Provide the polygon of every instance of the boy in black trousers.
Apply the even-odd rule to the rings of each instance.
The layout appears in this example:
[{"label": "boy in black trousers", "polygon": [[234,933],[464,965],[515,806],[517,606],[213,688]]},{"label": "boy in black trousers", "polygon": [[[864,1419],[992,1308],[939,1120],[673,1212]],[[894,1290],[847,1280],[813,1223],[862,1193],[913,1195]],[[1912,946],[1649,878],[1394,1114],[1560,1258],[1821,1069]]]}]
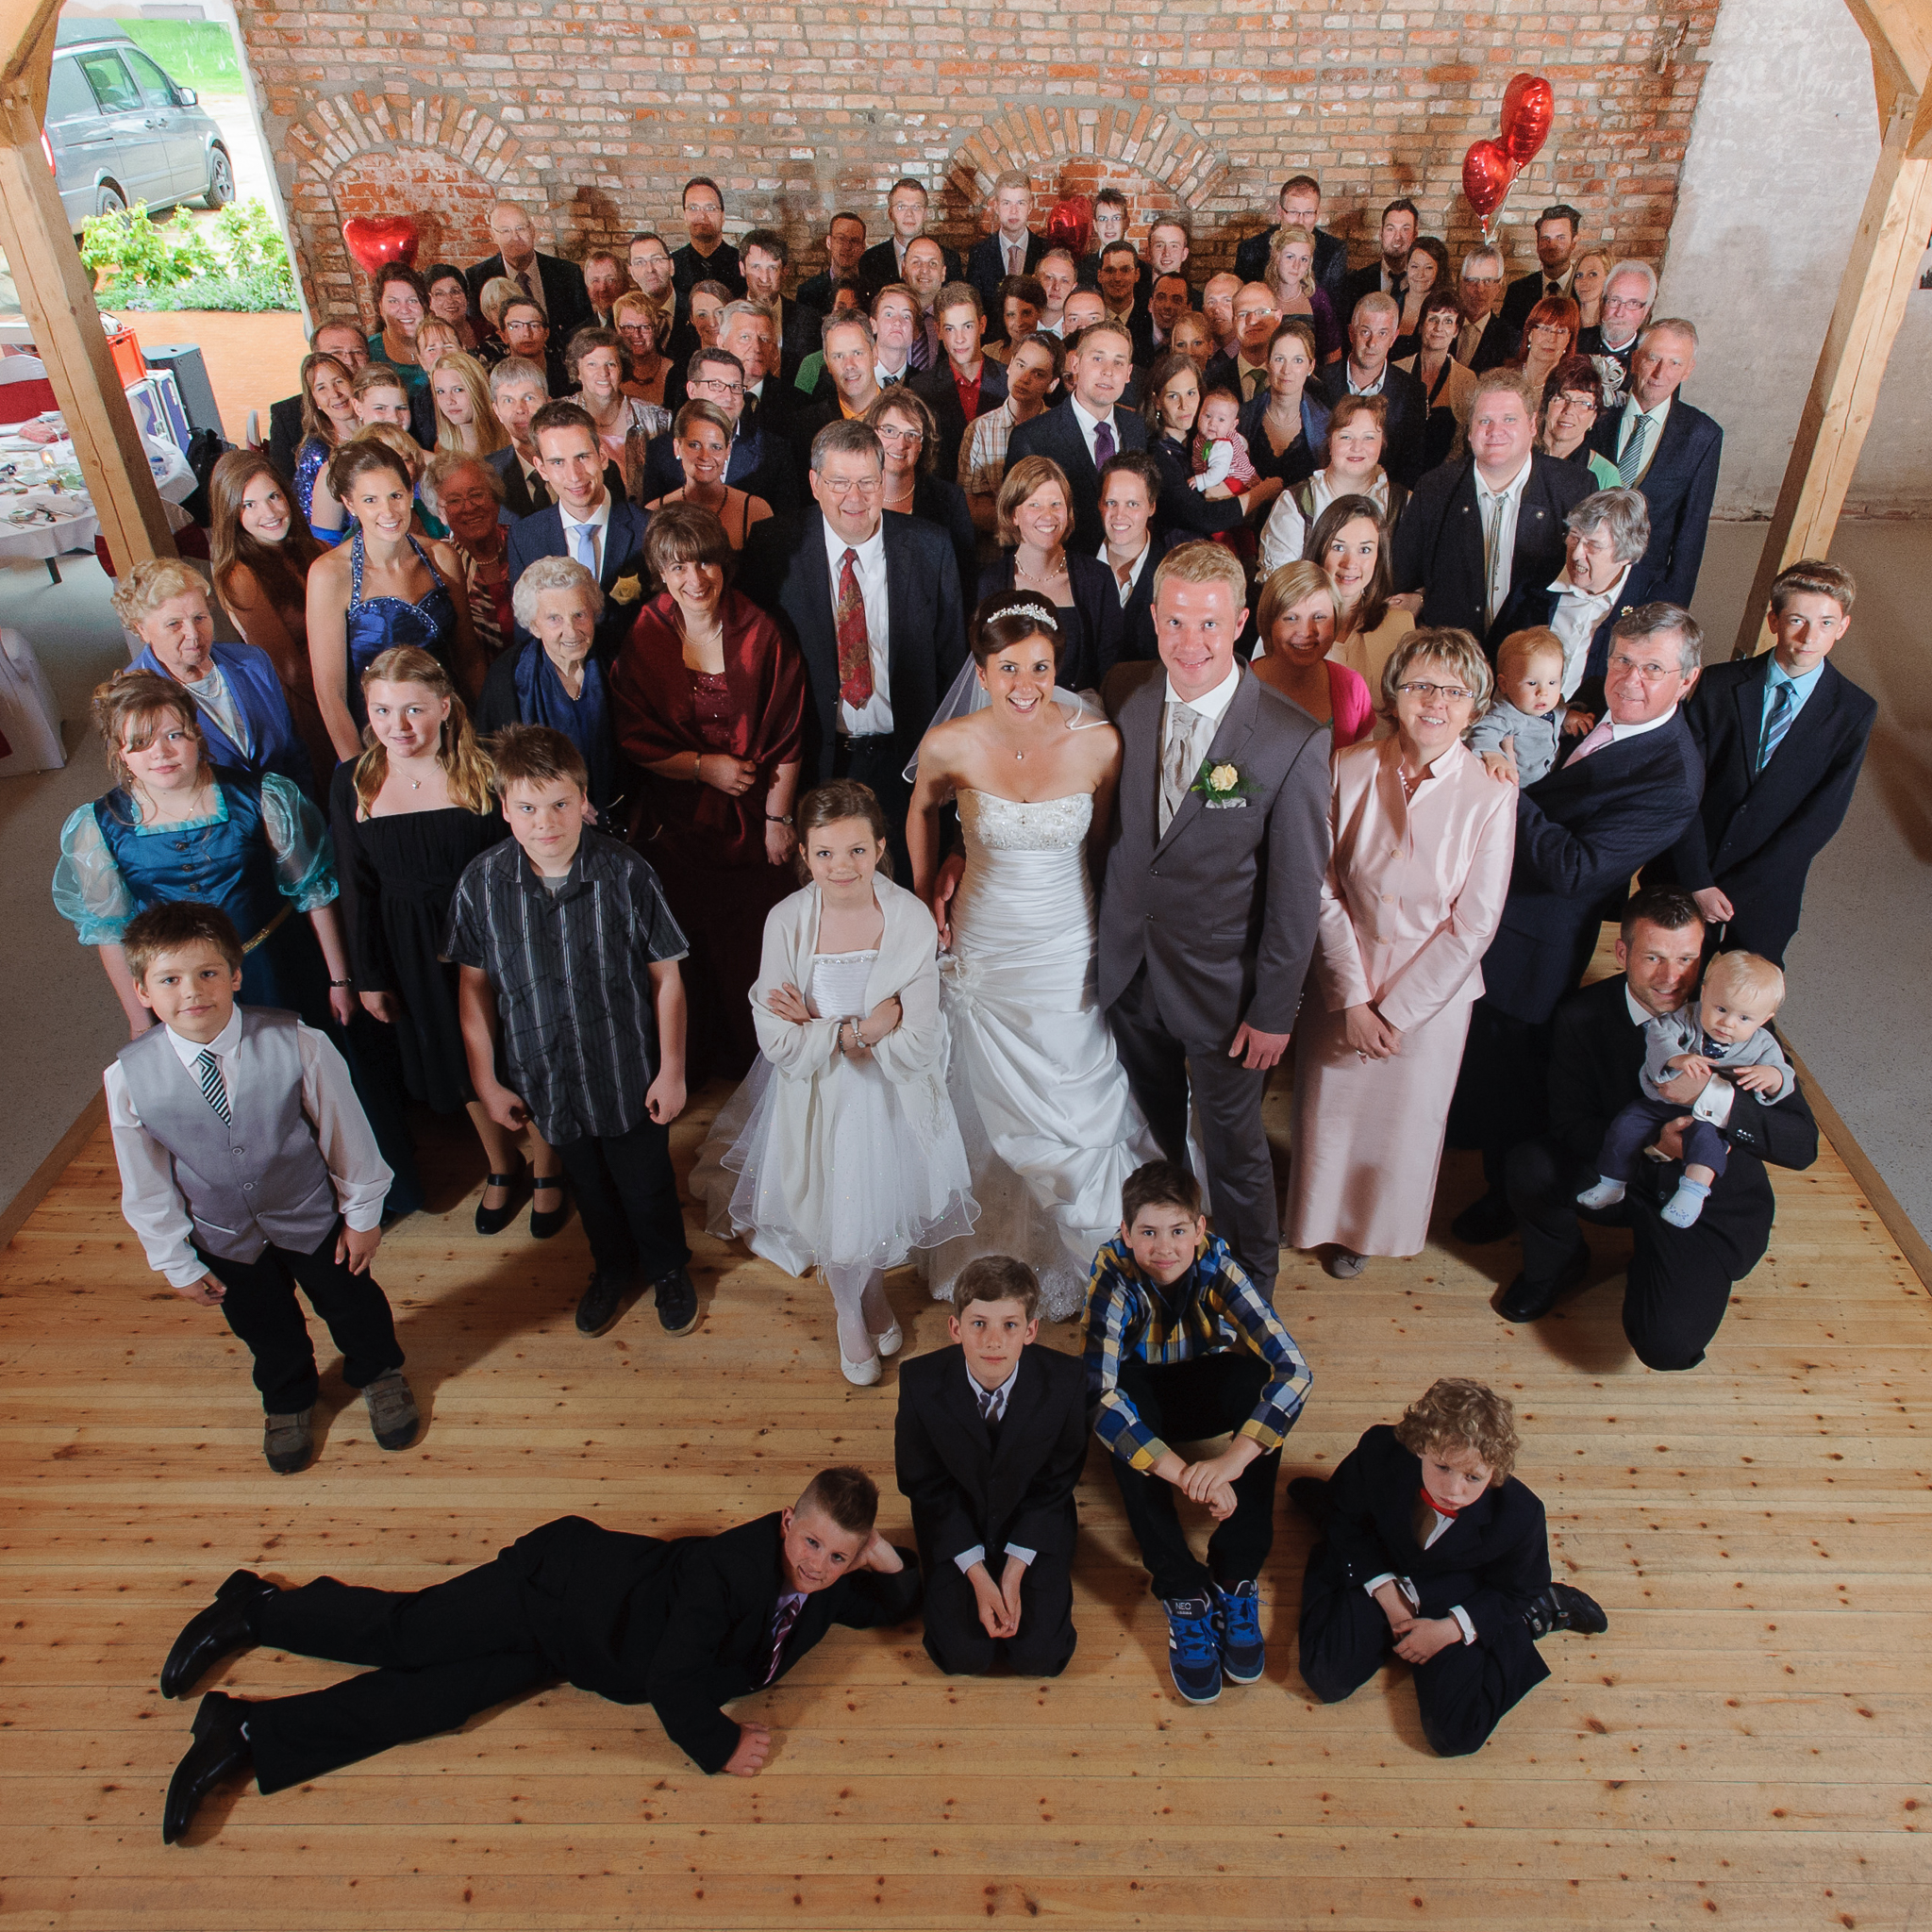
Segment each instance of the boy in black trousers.
[{"label": "boy in black trousers", "polygon": [[910,1501],[925,1593],[925,1649],[948,1674],[983,1674],[1001,1655],[1021,1675],[1056,1676],[1066,1667],[1077,1641],[1072,1619],[1071,1563],[1077,1525],[1073,1495],[1086,1459],[1088,1439],[1082,1362],[1077,1357],[1035,1346],[1040,1286],[1032,1271],[1016,1258],[989,1255],[970,1263],[956,1279],[949,1327],[955,1344],[902,1364],[895,1454],[898,1487]]},{"label": "boy in black trousers", "polygon": [[1545,1518],[1541,1500],[1511,1474],[1520,1444],[1510,1402],[1471,1379],[1442,1378],[1394,1426],[1373,1425],[1327,1480],[1296,1476],[1289,1485],[1291,1499],[1323,1527],[1306,1571],[1300,1623],[1300,1670],[1309,1689],[1324,1702],[1340,1702],[1378,1672],[1391,1652],[1413,1666],[1423,1730],[1433,1750],[1447,1757],[1479,1750],[1507,1710],[1550,1673],[1534,1645],[1556,1629],[1601,1635],[1608,1621],[1594,1600],[1570,1585],[1552,1582]]}]

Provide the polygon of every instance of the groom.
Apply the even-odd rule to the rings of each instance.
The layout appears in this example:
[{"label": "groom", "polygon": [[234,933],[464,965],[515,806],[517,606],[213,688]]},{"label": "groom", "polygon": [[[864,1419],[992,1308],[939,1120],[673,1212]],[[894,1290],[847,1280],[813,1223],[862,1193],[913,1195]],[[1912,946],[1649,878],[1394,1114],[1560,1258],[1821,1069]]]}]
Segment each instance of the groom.
[{"label": "groom", "polygon": [[1262,1294],[1272,1300],[1278,1269],[1279,1229],[1273,1168],[1260,1113],[1268,1074],[1286,1049],[1317,936],[1318,896],[1330,854],[1328,735],[1296,706],[1244,672],[1233,650],[1246,619],[1242,568],[1228,550],[1203,541],[1172,549],[1154,573],[1153,609],[1162,676],[1150,676],[1121,699],[1115,718],[1124,754],[1099,908],[1099,988],[1133,1091],[1167,1158],[1187,1166],[1190,1091],[1198,1106],[1214,1224]]}]

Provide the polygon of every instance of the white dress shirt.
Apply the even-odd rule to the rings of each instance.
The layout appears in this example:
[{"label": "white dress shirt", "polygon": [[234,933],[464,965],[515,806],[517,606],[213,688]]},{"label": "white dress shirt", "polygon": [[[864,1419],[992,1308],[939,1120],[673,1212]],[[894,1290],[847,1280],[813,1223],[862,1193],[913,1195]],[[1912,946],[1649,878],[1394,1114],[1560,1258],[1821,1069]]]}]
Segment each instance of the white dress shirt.
[{"label": "white dress shirt", "polygon": [[1373,395],[1381,393],[1385,388],[1389,366],[1386,360],[1374,381],[1365,385],[1357,383],[1354,375],[1353,358],[1344,359],[1345,376],[1348,393],[1358,395]]},{"label": "white dress shirt", "polygon": [[1655,459],[1674,394],[1668,395],[1649,410],[1641,408],[1633,390],[1626,397],[1612,461],[1620,464],[1640,417],[1647,418],[1650,424],[1641,466],[1631,480],[1630,488],[1640,486]]},{"label": "white dress shirt", "polygon": [[1513,571],[1513,552],[1522,497],[1532,470],[1533,458],[1526,456],[1520,470],[1501,490],[1493,490],[1485,480],[1479,467],[1473,471],[1487,562],[1485,623],[1492,622],[1509,594]]},{"label": "white dress shirt", "polygon": [[1106,565],[1114,578],[1121,605],[1124,608],[1131,598],[1151,556],[1153,546],[1150,537],[1143,544],[1142,548],[1130,569],[1125,583],[1122,583],[1115,570],[1107,547],[1104,543],[1096,552],[1097,558]]},{"label": "white dress shirt", "polygon": [[[1457,1519],[1441,1513],[1430,1503],[1431,1525],[1423,1542],[1424,1550],[1431,1548],[1448,1530]],[[1477,1639],[1473,1621],[1462,1606],[1452,1606],[1448,1614],[1455,1620],[1461,1633],[1461,1642],[1465,1645],[1473,1644]],[[1407,1582],[1392,1572],[1385,1572],[1370,1579],[1363,1588],[1371,1595],[1388,1582]]]},{"label": "white dress shirt", "polygon": [[1120,453],[1123,445],[1114,411],[1110,408],[1106,415],[1098,417],[1090,414],[1077,398],[1070,395],[1069,399],[1074,420],[1083,437],[1090,458],[1099,468],[1099,460],[1095,454],[1095,439],[1098,426],[1103,423],[1108,425],[1113,436],[1116,455]]},{"label": "white dress shirt", "polygon": [[[302,1104],[335,1187],[338,1206],[349,1229],[363,1233],[378,1226],[393,1174],[382,1158],[341,1055],[325,1036],[299,1023],[295,1031],[302,1068]],[[123,1068],[117,1059],[106,1069],[104,1079],[108,1117],[121,1176],[123,1215],[142,1243],[150,1267],[176,1289],[190,1288],[209,1272],[192,1247],[192,1223],[173,1174],[173,1157],[144,1130],[133,1106]],[[214,1040],[204,1046],[168,1029],[169,1043],[199,1088],[198,1058],[205,1050],[214,1054],[232,1104],[243,1019],[239,1007]]]},{"label": "white dress shirt", "polygon": [[1572,584],[1568,563],[1546,589],[1560,595],[1548,623],[1562,643],[1564,654],[1562,694],[1567,701],[1579,688],[1593,636],[1607,612],[1618,602],[1629,578],[1630,567],[1626,566],[1609,589],[1599,594],[1584,593]]},{"label": "white dress shirt", "polygon": [[1656,719],[1637,724],[1624,724],[1613,719],[1609,720],[1612,744],[1650,733],[1666,725],[1676,716],[1677,707],[1674,705],[1666,713]]},{"label": "white dress shirt", "polygon": [[[1017,1360],[1007,1377],[991,1391],[986,1391],[968,1368],[964,1371],[976,1406],[990,1392],[991,1399],[987,1419],[994,1424],[1003,1421],[1008,1403],[1016,1382],[1019,1364]],[[954,1559],[961,1574],[967,1574],[975,1563],[984,1562],[986,1556],[984,1543],[976,1543],[958,1555]],[[1037,1549],[1008,1543],[1004,1553],[1029,1567],[1037,1557]]]},{"label": "white dress shirt", "polygon": [[1008,275],[1012,275],[1025,274],[1025,258],[1029,238],[1024,234],[1017,242],[1008,240],[1002,230],[999,238],[1003,261]]},{"label": "white dress shirt", "polygon": [[603,493],[597,508],[582,518],[558,498],[558,506],[562,524],[564,545],[563,555],[575,560],[578,556],[575,533],[580,526],[589,526],[591,531],[592,575],[601,580],[611,507],[610,493],[607,488]]},{"label": "white dress shirt", "polygon": [[849,737],[891,734],[894,727],[890,697],[890,621],[883,521],[869,541],[851,546],[837,533],[828,518],[823,524],[828,561],[830,597],[835,613],[844,552],[850,547],[858,553],[855,567],[865,612],[874,688],[869,703],[858,709],[841,701],[839,707],[839,733]]}]

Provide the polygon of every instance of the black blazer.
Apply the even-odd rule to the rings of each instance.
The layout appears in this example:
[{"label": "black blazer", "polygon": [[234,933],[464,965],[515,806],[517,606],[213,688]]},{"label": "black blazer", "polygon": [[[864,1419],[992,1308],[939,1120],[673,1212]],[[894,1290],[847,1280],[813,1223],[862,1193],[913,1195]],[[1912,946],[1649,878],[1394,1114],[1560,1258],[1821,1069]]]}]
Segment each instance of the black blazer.
[{"label": "black blazer", "polygon": [[[1154,577],[1159,562],[1175,542],[1183,540],[1177,532],[1163,532],[1157,526],[1150,531],[1151,552],[1125,604],[1120,608],[1121,641],[1117,661],[1144,662],[1158,659],[1158,641],[1152,608]],[[1102,567],[1111,571],[1102,558]]]},{"label": "black blazer", "polygon": [[[1346,244],[1338,237],[1318,227],[1313,232],[1314,251],[1311,272],[1317,286],[1329,293],[1332,302],[1338,299],[1348,275]],[[1268,258],[1279,224],[1241,241],[1235,255],[1233,272],[1245,282],[1265,282]],[[1341,318],[1345,327],[1346,317]]]},{"label": "black blazer", "polygon": [[951,1563],[974,1544],[984,1544],[994,1574],[997,1554],[1012,1542],[1070,1563],[1078,1529],[1074,1496],[1089,1450],[1082,1357],[1036,1344],[1023,1351],[995,1445],[977,1409],[962,1351],[957,1344],[901,1363],[895,1435],[897,1486],[909,1501],[922,1563],[929,1569]]},{"label": "black blazer", "polygon": [[[1381,392],[1387,406],[1387,426],[1383,468],[1407,490],[1414,491],[1423,474],[1428,405],[1426,393],[1416,375],[1388,364]],[[1320,392],[1330,408],[1349,393],[1347,355],[1309,378],[1311,384],[1319,380]]]},{"label": "black blazer", "polygon": [[[1074,522],[1065,542],[1069,551],[1083,550],[1091,558],[1105,536],[1100,522],[1098,472],[1074,413],[1071,395],[1028,421],[1014,426],[1009,439],[1007,461],[1008,471],[1023,456],[1038,454],[1052,458],[1067,475]],[[1148,438],[1144,420],[1117,402],[1112,417],[1118,452],[1145,449]]]},{"label": "black blazer", "polygon": [[1501,319],[1520,337],[1528,315],[1544,294],[1549,280],[1539,264],[1538,270],[1509,280],[1500,310]]},{"label": "black blazer", "polygon": [[[576,264],[539,251],[535,259],[550,332],[550,340],[559,352],[574,329],[589,321],[591,307],[580,268]],[[491,279],[509,275],[499,252],[477,263],[465,272],[473,313],[478,313],[481,291]],[[560,392],[553,387],[553,396]]]},{"label": "black blazer", "polygon": [[[952,544],[943,530],[911,516],[884,517],[890,622],[890,686],[895,756],[908,762],[966,658],[961,591]],[[774,518],[753,528],[742,555],[739,588],[790,631],[804,658],[811,691],[808,756],[819,783],[834,776],[840,682],[832,583],[822,512],[814,506],[794,518]]]},{"label": "black blazer", "polygon": [[[547,507],[554,501],[545,485],[542,501],[532,494],[513,447],[508,447],[491,454],[486,459],[504,480],[506,491],[505,506],[513,520],[525,518]],[[614,461],[607,461],[604,476],[605,486],[616,500],[625,494],[622,471]]]},{"label": "black blazer", "polygon": [[[608,596],[612,588],[623,576],[645,576],[641,551],[649,516],[624,497],[621,490],[610,493],[610,509],[598,580],[607,596],[604,611],[596,626],[594,647],[607,663],[627,636],[641,607],[641,599],[623,606]],[[508,534],[508,565],[512,587],[531,561],[547,557],[568,557],[571,553],[564,537],[562,512],[555,503],[517,521]],[[515,635],[519,643],[530,641],[530,634],[518,625]]]},{"label": "black blazer", "polygon": [[1487,320],[1467,367],[1474,374],[1483,374],[1507,362],[1516,354],[1521,332],[1497,314],[1492,313]]},{"label": "black blazer", "polygon": [[[517,1541],[498,1558],[522,1574],[528,1627],[544,1657],[572,1684],[620,1704],[652,1704],[669,1737],[708,1774],[722,1771],[740,1742],[740,1727],[719,1707],[759,1688],[777,1599],[784,1589],[781,1517],[775,1512],[713,1536],[665,1541],[608,1531],[583,1518],[562,1518]],[[901,1550],[907,1568],[895,1575],[856,1571],[806,1598],[779,1656],[775,1682],[807,1655],[836,1624],[855,1628],[891,1626],[908,1619],[921,1595],[914,1551]]]},{"label": "black blazer", "polygon": [[1263,425],[1271,398],[1265,387],[1241,407],[1239,425],[1257,477],[1279,477],[1287,489],[1309,477],[1325,458],[1326,436],[1330,409],[1326,402],[1305,387],[1300,408],[1301,428],[1299,435],[1278,458],[1271,448]]},{"label": "black blazer", "polygon": [[285,484],[292,485],[301,446],[305,439],[302,427],[303,396],[299,393],[272,403],[269,411],[269,437],[267,448],[270,461]]},{"label": "black blazer", "polygon": [[1329,1477],[1322,1567],[1336,1583],[1357,1590],[1384,1572],[1408,1577],[1418,1587],[1424,1616],[1441,1617],[1459,1604],[1471,1619],[1480,1644],[1510,1622],[1519,1623],[1534,1598],[1552,1582],[1545,1511],[1538,1496],[1514,1475],[1468,1505],[1431,1547],[1424,1549],[1414,1535],[1413,1517],[1422,1484],[1420,1458],[1397,1441],[1393,1427],[1377,1424],[1367,1430]]},{"label": "black blazer", "polygon": [[[1649,507],[1650,545],[1630,575],[1629,600],[1633,606],[1662,600],[1688,609],[1694,596],[1722,458],[1723,430],[1711,417],[1677,397],[1673,402],[1650,466],[1638,485]],[[1591,432],[1590,446],[1615,464],[1624,410],[1606,410]]]},{"label": "black blazer", "polygon": [[[865,287],[868,301],[884,286],[904,280],[894,242],[889,238],[866,249],[853,273]],[[957,251],[941,244],[945,266],[945,280],[950,283],[963,279],[961,257]],[[824,306],[828,308],[831,297],[828,290]]]},{"label": "black blazer", "polygon": [[808,357],[821,349],[824,315],[820,308],[795,295],[785,299],[782,306],[781,368],[766,380],[768,390],[780,384],[789,391],[792,389],[800,367]]},{"label": "black blazer", "polygon": [[746,291],[737,248],[729,242],[722,242],[708,258],[701,256],[690,242],[672,252],[674,286],[680,296],[688,297],[692,288],[702,281],[714,280],[730,289],[734,298],[742,297]]},{"label": "black blazer", "polygon": [[[1062,613],[1064,653],[1057,674],[1057,684],[1073,691],[1095,691],[1123,653],[1124,613],[1110,568],[1096,557],[1070,549],[1065,554],[1074,613],[1070,623]],[[1011,591],[1015,586],[1015,555],[1008,551],[977,575],[977,598]],[[1152,562],[1142,574],[1142,583],[1151,582]]]},{"label": "black blazer", "polygon": [[[1344,275],[1339,284],[1334,300],[1336,320],[1345,336],[1357,303],[1368,294],[1382,292],[1382,264],[1378,254],[1367,263]],[[1400,308],[1405,293],[1405,283],[1398,277],[1395,287],[1387,291]]]},{"label": "black blazer", "polygon": [[[1455,625],[1481,639],[1488,633],[1482,525],[1474,456],[1431,470],[1415,487],[1394,527],[1391,562],[1396,591],[1423,591],[1425,598],[1417,622],[1424,626]],[[1597,487],[1586,469],[1534,452],[1516,519],[1511,587],[1545,587],[1565,562],[1565,516]]]},{"label": "black blazer", "polygon": [[[1548,1099],[1549,1133],[1579,1171],[1595,1174],[1603,1137],[1614,1116],[1637,1095],[1645,1045],[1644,1028],[1631,1020],[1624,975],[1614,975],[1574,993],[1558,1008],[1552,1031]],[[1796,1171],[1809,1168],[1817,1158],[1817,1126],[1801,1085],[1774,1104],[1741,1090],[1736,1093],[1724,1131],[1731,1154],[1696,1224],[1698,1237],[1722,1242],[1730,1278],[1740,1279],[1761,1259],[1774,1218],[1775,1201],[1764,1162]],[[1666,1243],[1690,1238],[1656,1218],[1674,1191],[1682,1164],[1640,1160],[1631,1186],[1629,1201],[1650,1223],[1653,1235]]]},{"label": "black blazer", "polygon": [[[970,426],[948,364],[942,358],[940,365],[910,376],[907,386],[923,399],[933,411],[939,433],[935,473],[957,482],[960,452]],[[978,413],[985,414],[997,408],[1009,394],[1006,368],[990,356],[982,359]]]},{"label": "black blazer", "polygon": [[1496,935],[1482,963],[1487,998],[1502,1011],[1530,1023],[1543,1023],[1576,985],[1594,947],[1600,921],[1623,904],[1630,875],[1674,843],[1694,815],[1703,785],[1703,767],[1681,708],[1666,725],[1605,746],[1581,762],[1573,758],[1578,739],[1564,739],[1558,767],[1519,795],[1513,874]]},{"label": "black blazer", "polygon": [[[1002,243],[997,230],[977,242],[970,253],[963,276],[979,292],[988,324],[985,340],[992,342],[1006,340],[1003,308],[998,290],[1008,275]],[[1033,274],[1041,258],[1047,252],[1047,243],[1037,235],[1029,233],[1024,257],[1024,273]]]},{"label": "black blazer", "polygon": [[1685,717],[1707,769],[1701,806],[1676,843],[1652,870],[1693,891],[1715,885],[1731,900],[1736,915],[1724,931],[1724,947],[1755,951],[1779,964],[1798,924],[1808,866],[1838,831],[1853,795],[1877,711],[1874,699],[1825,661],[1815,688],[1761,774],[1756,770],[1769,656],[1707,667],[1685,706]]},{"label": "black blazer", "polygon": [[1162,488],[1156,512],[1156,529],[1164,535],[1170,543],[1191,538],[1208,537],[1241,526],[1245,515],[1243,501],[1239,496],[1213,503],[1191,487],[1191,462],[1190,452],[1181,441],[1164,434],[1147,445],[1162,470]]},{"label": "black blazer", "polygon": [[964,491],[941,472],[919,478],[915,486],[909,514],[943,529],[953,548],[963,597],[978,577],[977,549],[978,536]]}]

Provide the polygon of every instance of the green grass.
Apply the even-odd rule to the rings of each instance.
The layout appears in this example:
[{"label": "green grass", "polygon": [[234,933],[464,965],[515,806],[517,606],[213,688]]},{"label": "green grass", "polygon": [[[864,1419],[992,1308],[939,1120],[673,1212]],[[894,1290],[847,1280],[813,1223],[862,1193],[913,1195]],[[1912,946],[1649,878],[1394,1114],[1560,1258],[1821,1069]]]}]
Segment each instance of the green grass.
[{"label": "green grass", "polygon": [[201,91],[232,94],[243,92],[242,75],[231,30],[221,22],[146,21],[130,19],[114,23],[126,30],[131,40],[158,63],[176,83]]}]

